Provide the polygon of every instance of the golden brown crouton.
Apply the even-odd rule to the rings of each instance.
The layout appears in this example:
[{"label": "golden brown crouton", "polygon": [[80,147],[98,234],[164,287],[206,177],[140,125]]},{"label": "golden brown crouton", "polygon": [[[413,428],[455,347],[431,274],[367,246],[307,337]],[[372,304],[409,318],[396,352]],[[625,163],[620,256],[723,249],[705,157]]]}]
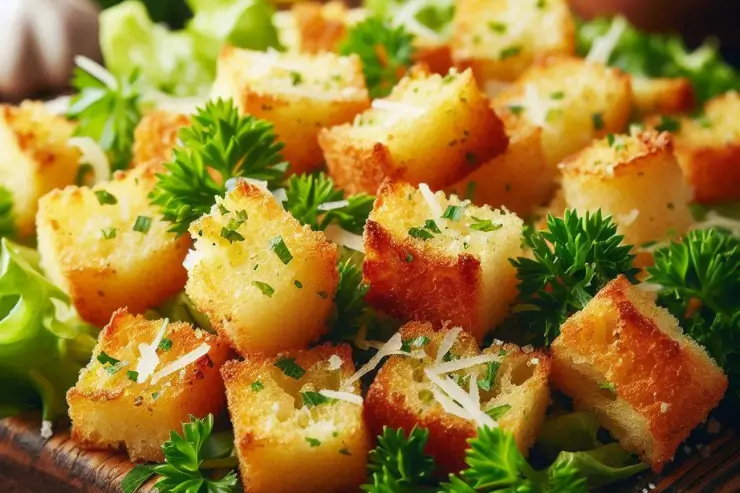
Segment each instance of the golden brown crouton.
[{"label": "golden brown crouton", "polygon": [[679,120],[679,129],[675,131],[675,152],[686,179],[693,188],[695,201],[699,203],[713,203],[740,199],[740,117],[740,95],[736,92],[728,92],[714,98],[706,103],[703,115],[696,118],[684,117]]},{"label": "golden brown crouton", "polygon": [[[381,433],[384,426],[402,428],[408,432],[415,426],[428,429],[430,433],[425,452],[434,457],[440,473],[458,472],[465,467],[466,440],[474,436],[480,419],[471,418],[470,409],[477,415],[484,412],[505,431],[512,434],[520,451],[526,455],[537,435],[549,403],[549,387],[550,359],[545,354],[537,352],[524,353],[516,345],[499,343],[485,350],[482,357],[474,338],[462,330],[455,338],[454,329],[445,329],[436,333],[430,323],[410,322],[401,329],[401,336],[409,355],[392,355],[378,373],[367,394],[365,408],[365,418],[373,433]],[[459,395],[451,395],[434,381],[446,381],[445,387],[453,384],[452,391],[468,395],[462,403]],[[454,337],[454,343],[446,355],[439,352],[442,341]],[[450,369],[456,362],[460,362],[459,369]]]},{"label": "golden brown crouton", "polygon": [[401,179],[413,184],[424,182],[436,189],[451,185],[506,149],[507,140],[502,123],[490,107],[487,98],[479,90],[469,70],[461,74],[452,72],[443,78],[418,68],[402,79],[387,98],[374,100],[372,108],[357,116],[353,123],[322,130],[318,138],[330,173],[340,187],[351,193],[365,192],[373,194],[385,178]]},{"label": "golden brown crouton", "polygon": [[252,115],[273,122],[278,139],[284,143],[283,156],[290,164],[290,173],[303,173],[314,169],[321,165],[323,158],[317,141],[318,129],[351,121],[357,114],[368,108],[370,103],[359,57],[355,55],[343,57],[330,53],[312,55],[244,50],[225,45],[220,53],[212,97],[233,98],[241,113]]},{"label": "golden brown crouton", "polygon": [[709,411],[719,403],[727,387],[727,379],[723,372],[698,344],[683,334],[676,320],[664,309],[657,307],[649,294],[634,286],[625,277],[621,276],[605,286],[586,307],[562,324],[560,336],[552,343],[552,380],[563,392],[574,399],[576,406],[594,412],[625,449],[638,454],[658,472],[673,456],[680,443],[687,437],[692,429],[705,420]]},{"label": "golden brown crouton", "polygon": [[189,276],[185,291],[200,311],[206,314],[217,331],[241,354],[261,351],[274,353],[281,350],[305,347],[324,333],[338,282],[337,259],[337,246],[327,240],[322,232],[312,231],[309,226],[303,226],[278,204],[270,192],[244,180],[238,180],[235,189],[217,201],[211,212],[191,224],[190,232],[195,242],[194,250],[185,261]]},{"label": "golden brown crouton", "polygon": [[348,7],[341,1],[330,1],[324,4],[312,1],[295,3],[291,9],[294,16],[298,34],[299,50],[304,53],[337,52],[340,42],[345,38],[348,21]]},{"label": "golden brown crouton", "polygon": [[547,163],[543,152],[541,138],[542,129],[531,124],[521,117],[505,109],[499,112],[499,116],[503,119],[509,140],[509,145],[506,152],[487,162],[449,190],[461,196],[469,198],[477,205],[487,204],[497,208],[503,206],[521,216],[525,217],[550,200],[555,190],[559,173],[556,166]]},{"label": "golden brown crouton", "polygon": [[68,143],[73,134],[74,125],[63,118],[48,112],[42,102],[24,101],[20,106],[0,105],[0,186],[11,192],[13,203],[12,212],[16,236],[27,237],[35,233],[35,220],[39,198],[51,190],[73,184],[79,168],[80,150]]},{"label": "golden brown crouton", "polygon": [[653,79],[638,77],[633,77],[631,82],[632,88],[632,100],[633,108],[638,115],[663,114],[676,114],[691,111],[695,104],[694,89],[690,80],[686,78],[659,78]]},{"label": "golden brown crouton", "polygon": [[[340,389],[340,384],[354,373],[350,346],[326,344],[306,351],[294,351],[273,356],[251,354],[242,362],[230,361],[221,371],[226,387],[229,411],[233,425],[241,475],[246,493],[339,493],[356,491],[365,480],[367,457],[371,440],[362,417],[363,408],[359,381]],[[320,391],[341,392],[327,397]]]},{"label": "golden brown crouton", "polygon": [[[218,414],[225,404],[223,383],[218,370],[231,353],[225,341],[200,329],[196,329],[185,323],[168,323],[162,320],[151,320],[129,314],[124,308],[115,312],[109,323],[100,334],[91,362],[82,371],[78,382],[67,394],[73,439],[84,448],[126,450],[132,460],[160,462],[164,459],[161,446],[169,437],[170,430],[179,430],[182,422],[187,422],[189,415],[204,417],[209,413]],[[141,345],[147,345],[156,357],[153,361],[143,357]],[[146,368],[140,365],[151,362],[156,366]]]},{"label": "golden brown crouton", "polygon": [[38,217],[38,247],[41,257],[41,264],[51,281],[68,293],[81,317],[90,323],[103,326],[117,308],[126,307],[133,313],[140,313],[159,304],[182,289],[186,280],[186,271],[181,265],[191,243],[187,235],[179,238],[169,231],[170,223],[161,219],[161,213],[157,207],[150,205],[148,196],[157,181],[156,174],[161,171],[160,166],[150,165],[115,174],[112,181],[100,183],[91,188],[70,186],[62,190],[55,190],[40,199]]},{"label": "golden brown crouton", "polygon": [[589,144],[593,138],[620,132],[625,128],[630,116],[631,106],[630,77],[616,69],[574,58],[551,58],[531,67],[512,85],[494,98],[495,107],[508,106],[511,111],[522,113],[532,124],[542,127],[542,144],[548,163],[554,164]]},{"label": "golden brown crouton", "polygon": [[638,245],[681,235],[687,231],[694,221],[688,206],[691,200],[691,190],[685,183],[679,166],[673,154],[673,142],[670,134],[647,131],[631,135],[610,135],[605,139],[595,141],[588,147],[566,159],[561,165],[563,173],[562,188],[567,207],[581,212],[601,210],[606,215],[612,215],[620,233],[628,244]]},{"label": "golden brown crouton", "polygon": [[566,0],[548,0],[544,2],[537,0],[461,0],[456,3],[453,35],[450,43],[453,60],[458,67],[472,68],[478,81],[482,84],[490,80],[514,81],[538,58],[554,55],[572,55],[575,51],[575,27]]},{"label": "golden brown crouton", "polygon": [[143,116],[135,130],[133,149],[133,166],[151,162],[162,163],[172,160],[172,150],[177,144],[178,133],[181,128],[190,125],[190,119],[188,115],[161,110],[154,110]]},{"label": "golden brown crouton", "polygon": [[[509,304],[516,295],[516,271],[507,259],[520,257],[522,220],[515,215],[486,207],[477,207],[461,201],[454,194],[448,198],[441,192],[424,194],[418,189],[404,183],[388,181],[382,185],[366,226],[364,240],[366,254],[363,265],[363,277],[370,286],[366,299],[369,304],[404,321],[413,320],[431,321],[437,328],[447,321],[468,331],[480,342],[487,332],[503,320]],[[443,213],[452,219],[442,218]]]}]

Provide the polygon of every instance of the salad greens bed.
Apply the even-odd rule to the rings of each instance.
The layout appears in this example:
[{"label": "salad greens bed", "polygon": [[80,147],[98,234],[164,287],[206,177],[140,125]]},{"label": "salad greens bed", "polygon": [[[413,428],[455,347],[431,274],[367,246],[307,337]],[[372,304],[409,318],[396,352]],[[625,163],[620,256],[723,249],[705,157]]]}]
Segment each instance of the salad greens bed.
[{"label": "salad greens bed", "polygon": [[[126,0],[101,13],[101,45],[111,76],[77,68],[69,116],[79,122],[77,133],[95,139],[107,154],[113,170],[128,167],[135,128],[153,95],[203,96],[213,80],[218,49],[224,41],[250,49],[281,49],[273,8],[264,0],[191,0],[169,20],[155,3]],[[604,439],[594,415],[570,411],[567,404],[557,406],[545,423],[529,463],[518,451],[511,435],[497,429],[482,428],[470,442],[466,470],[439,484],[433,460],[423,452],[429,431],[385,429],[369,459],[367,492],[584,492],[631,476],[647,468],[610,439]],[[244,177],[267,181],[271,189],[283,188],[287,197],[283,205],[302,223],[320,231],[334,223],[355,234],[361,233],[375,197],[363,194],[348,196],[324,173],[286,177],[286,168],[271,124],[250,116],[240,116],[231,101],[206,102],[193,117],[193,125],[180,131],[180,144],[151,196],[178,235],[215,203],[214,196],[225,194],[231,178]],[[43,276],[35,249],[12,242],[12,200],[6,190],[0,188],[0,357],[0,416],[42,407],[44,421],[65,415],[65,391],[76,382],[78,371],[89,361],[97,330],[78,319],[66,295]],[[533,257],[514,259],[521,295],[507,325],[520,327],[512,341],[548,346],[557,335],[560,324],[587,303],[607,282],[622,273],[635,283],[634,257],[608,216],[567,211],[563,218],[548,217],[543,232],[528,227],[525,237]],[[678,242],[654,246],[655,265],[649,269],[647,282],[659,285],[658,301],[679,319],[686,332],[704,346],[730,376],[728,399],[740,399],[740,240],[729,230],[715,228],[693,231]],[[369,0],[366,6],[371,16],[351,29],[340,51],[360,55],[371,96],[385,95],[412,61],[414,35],[421,29],[448,37],[453,8],[452,0],[393,1]],[[133,493],[155,474],[160,492],[235,492],[239,489],[231,432],[213,433],[214,416],[193,417],[164,444],[165,464],[136,466],[123,482],[124,493]],[[701,101],[730,89],[740,89],[740,74],[722,60],[711,43],[689,52],[678,36],[644,34],[627,25],[608,62],[640,77],[690,77]],[[363,304],[366,290],[356,256],[348,254],[339,266],[340,280],[328,341],[346,341],[396,330],[396,326]],[[209,327],[205,318],[194,310],[183,293],[152,313]],[[587,53],[595,39],[609,31],[612,20],[600,19],[578,24],[578,52]],[[327,212],[318,211],[319,204],[347,199],[347,205]],[[358,362],[369,359],[372,350],[355,349]],[[217,183],[206,168],[217,168],[224,180]],[[165,20],[184,27],[174,30],[154,21]],[[237,242],[235,227],[221,234]]]}]

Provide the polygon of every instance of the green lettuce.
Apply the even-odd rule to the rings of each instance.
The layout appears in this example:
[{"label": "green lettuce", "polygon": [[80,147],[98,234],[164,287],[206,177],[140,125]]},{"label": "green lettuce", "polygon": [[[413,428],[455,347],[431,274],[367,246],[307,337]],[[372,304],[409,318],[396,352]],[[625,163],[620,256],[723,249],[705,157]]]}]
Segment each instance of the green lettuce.
[{"label": "green lettuce", "polygon": [[[447,37],[451,32],[452,19],[454,14],[454,0],[365,0],[364,6],[373,16],[383,19],[394,21],[402,25],[410,32],[416,35],[423,35],[419,28],[425,28],[443,37]],[[399,13],[402,17],[399,21]]]},{"label": "green lettuce", "polygon": [[10,191],[0,185],[0,237],[11,236],[15,231],[15,224],[12,213],[13,203],[13,197]]},{"label": "green lettuce", "polygon": [[[709,40],[693,51],[687,48],[681,36],[677,34],[646,33],[638,30],[628,23],[609,59],[608,63],[636,76],[655,78],[660,77],[674,78],[679,77],[689,78],[693,83],[698,101],[703,102],[712,97],[730,90],[740,90],[740,73],[721,58],[716,42]],[[586,22],[579,22],[577,30],[577,50],[579,55],[585,56],[592,47],[594,40],[606,34],[610,29],[613,19],[599,18]]]},{"label": "green lettuce", "polygon": [[66,413],[66,391],[76,383],[80,369],[89,361],[96,341],[95,337],[96,329],[82,322],[70,306],[68,296],[50,282],[40,273],[38,253],[32,249],[15,244],[5,238],[0,241],[0,389],[0,413],[14,413],[41,404],[44,420],[51,420]]},{"label": "green lettuce", "polygon": [[189,2],[194,14],[185,29],[173,31],[152,21],[144,4],[137,0],[128,0],[103,11],[100,16],[100,43],[107,68],[116,75],[128,75],[138,68],[144,81],[154,89],[176,96],[195,96],[207,94],[215,75],[216,59],[223,43],[227,42],[239,47],[259,50],[278,46],[277,32],[272,22],[273,10],[267,0],[220,0],[211,2],[195,0]]}]

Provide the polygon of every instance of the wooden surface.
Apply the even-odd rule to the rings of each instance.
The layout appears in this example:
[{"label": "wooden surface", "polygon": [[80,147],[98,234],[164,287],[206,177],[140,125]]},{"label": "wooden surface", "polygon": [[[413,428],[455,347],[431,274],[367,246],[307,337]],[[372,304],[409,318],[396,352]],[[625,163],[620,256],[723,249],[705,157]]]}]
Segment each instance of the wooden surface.
[{"label": "wooden surface", "polygon": [[[133,466],[124,455],[115,453],[82,451],[71,440],[67,431],[58,430],[50,440],[43,439],[39,433],[40,424],[38,419],[24,418],[8,418],[0,421],[0,493],[105,493],[120,492],[120,481]],[[606,489],[608,493],[674,492],[679,493],[740,493],[740,437],[733,430],[723,430],[705,445],[709,449],[701,453],[694,448],[690,454],[680,451],[676,463],[671,465],[661,477],[649,473]],[[151,492],[153,480],[141,492]]]}]

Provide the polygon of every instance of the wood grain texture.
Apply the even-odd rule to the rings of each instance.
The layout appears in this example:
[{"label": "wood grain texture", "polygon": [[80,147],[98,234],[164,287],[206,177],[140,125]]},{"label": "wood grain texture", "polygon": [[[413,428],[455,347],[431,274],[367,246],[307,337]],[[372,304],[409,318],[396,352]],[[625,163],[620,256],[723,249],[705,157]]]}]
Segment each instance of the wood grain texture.
[{"label": "wood grain texture", "polygon": [[[122,480],[133,466],[124,454],[99,451],[84,451],[75,445],[67,431],[58,430],[50,440],[43,439],[39,433],[40,423],[38,418],[25,417],[0,419],[0,493],[119,493]],[[699,451],[694,448],[690,454],[680,451],[675,463],[671,464],[661,476],[648,473],[605,489],[601,493],[641,493],[645,491],[659,493],[740,493],[740,437],[734,430],[728,429],[723,431]],[[153,480],[139,491],[143,493],[154,493]]]}]

